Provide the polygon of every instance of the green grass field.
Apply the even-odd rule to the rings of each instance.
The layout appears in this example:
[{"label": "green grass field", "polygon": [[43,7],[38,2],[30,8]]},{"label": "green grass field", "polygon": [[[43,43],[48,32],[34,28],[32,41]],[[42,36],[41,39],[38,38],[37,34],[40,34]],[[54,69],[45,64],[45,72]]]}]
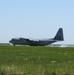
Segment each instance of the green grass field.
[{"label": "green grass field", "polygon": [[0,49],[0,75],[6,75],[15,74],[19,75],[17,74],[30,75],[63,75],[61,74],[67,75],[72,74],[70,75],[74,74],[74,48],[63,48],[47,47],[40,47],[24,46],[2,46],[1,44]]}]

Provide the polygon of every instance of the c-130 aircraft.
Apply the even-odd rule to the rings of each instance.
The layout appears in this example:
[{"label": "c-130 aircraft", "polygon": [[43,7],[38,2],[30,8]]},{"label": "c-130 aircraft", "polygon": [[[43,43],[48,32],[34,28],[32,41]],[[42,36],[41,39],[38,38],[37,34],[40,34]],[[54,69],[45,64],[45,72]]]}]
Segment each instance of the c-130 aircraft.
[{"label": "c-130 aircraft", "polygon": [[13,46],[18,45],[24,45],[37,46],[43,46],[48,45],[52,43],[60,41],[64,41],[63,34],[63,29],[61,28],[60,27],[57,33],[54,38],[49,39],[45,40],[33,40],[25,38],[21,38],[17,39],[13,38],[9,41],[12,45],[13,43]]}]

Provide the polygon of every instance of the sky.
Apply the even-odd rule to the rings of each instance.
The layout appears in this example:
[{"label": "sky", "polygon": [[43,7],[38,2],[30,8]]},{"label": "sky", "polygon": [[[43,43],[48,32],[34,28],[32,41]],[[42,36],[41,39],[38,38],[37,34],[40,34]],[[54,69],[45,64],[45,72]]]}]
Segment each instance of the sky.
[{"label": "sky", "polygon": [[7,43],[13,38],[17,38],[21,37],[26,38],[38,39],[41,38],[39,39],[48,38],[46,39],[50,38],[53,38],[56,34],[59,28],[63,28],[64,36],[64,40],[63,42],[59,42],[57,43],[64,44],[74,44],[74,0],[0,0],[0,43]]}]

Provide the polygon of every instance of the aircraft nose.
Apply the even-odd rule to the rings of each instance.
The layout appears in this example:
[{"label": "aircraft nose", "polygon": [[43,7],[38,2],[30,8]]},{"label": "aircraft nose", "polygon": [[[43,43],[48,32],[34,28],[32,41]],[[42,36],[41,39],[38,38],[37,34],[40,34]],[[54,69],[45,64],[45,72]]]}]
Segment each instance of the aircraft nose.
[{"label": "aircraft nose", "polygon": [[9,42],[11,43],[11,39]]}]

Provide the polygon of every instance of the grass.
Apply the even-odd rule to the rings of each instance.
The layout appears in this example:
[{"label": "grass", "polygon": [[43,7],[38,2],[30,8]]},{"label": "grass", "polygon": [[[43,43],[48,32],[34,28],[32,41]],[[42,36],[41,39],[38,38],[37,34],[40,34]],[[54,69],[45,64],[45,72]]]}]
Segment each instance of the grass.
[{"label": "grass", "polygon": [[34,47],[30,46],[14,46],[16,47],[12,46],[5,46],[1,45],[0,48],[0,74],[3,75],[15,74],[19,75],[17,74],[30,75],[52,75],[59,74],[63,75],[62,74],[66,75],[70,74],[74,74],[74,48],[63,48],[47,47],[36,47],[32,46]]}]

